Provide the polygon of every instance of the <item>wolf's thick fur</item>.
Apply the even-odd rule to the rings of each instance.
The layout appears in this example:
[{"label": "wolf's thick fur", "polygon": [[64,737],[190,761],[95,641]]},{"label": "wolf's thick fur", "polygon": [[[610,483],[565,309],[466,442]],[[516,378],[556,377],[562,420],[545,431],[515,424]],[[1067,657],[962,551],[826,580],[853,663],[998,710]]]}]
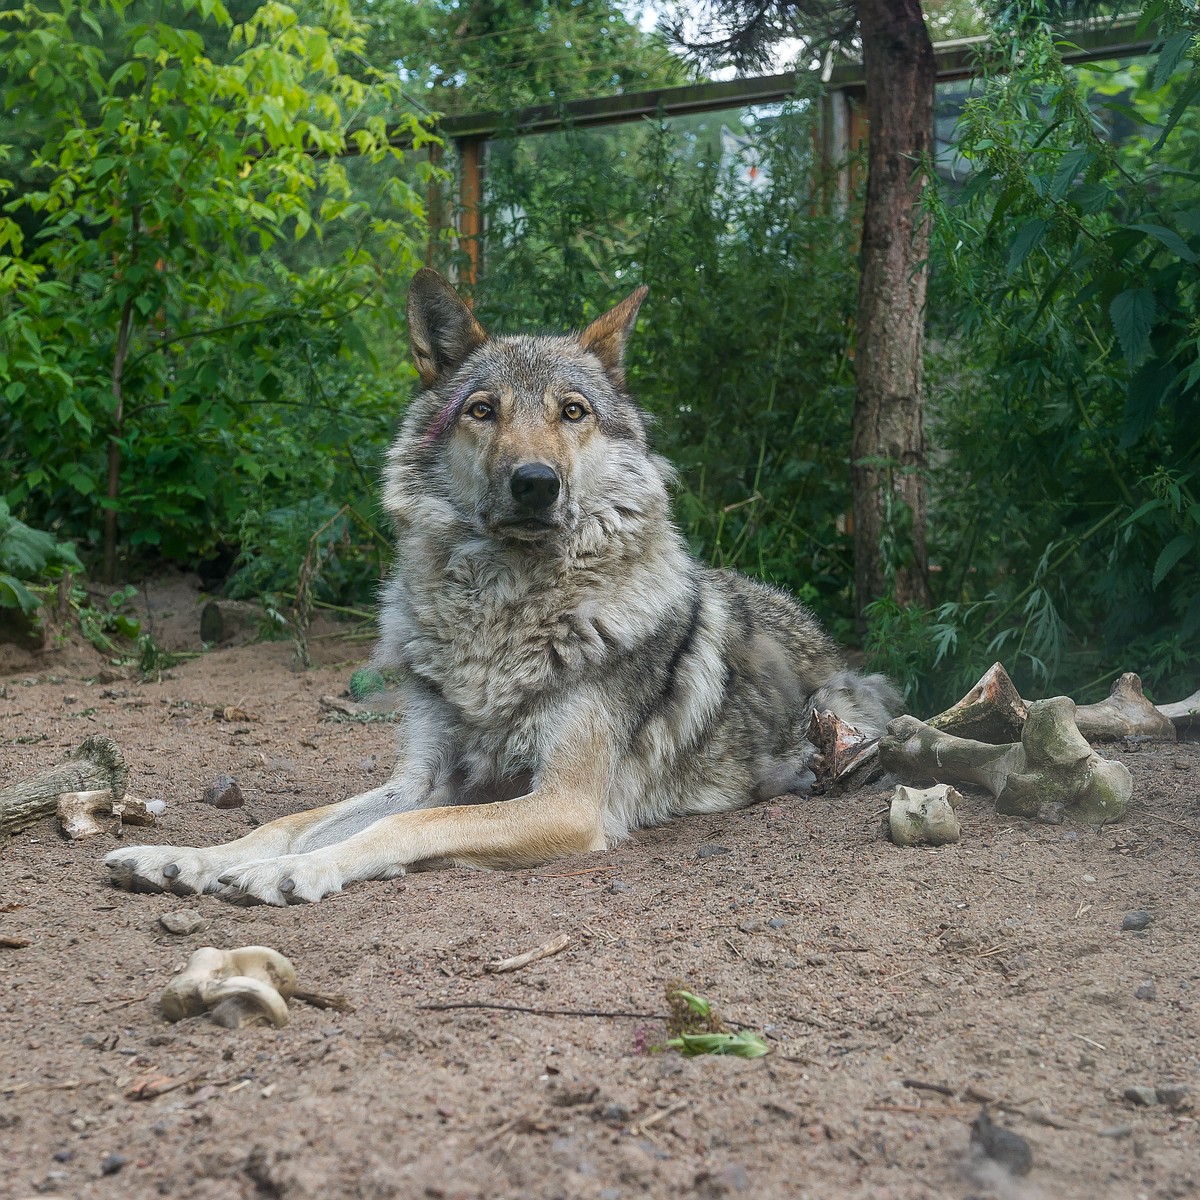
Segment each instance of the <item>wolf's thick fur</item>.
[{"label": "wolf's thick fur", "polygon": [[238,841],[209,849],[134,847],[113,851],[106,860],[115,882],[125,887],[186,892],[217,890],[274,903],[314,901],[354,880],[392,877],[414,863],[442,860],[485,866],[532,866],[563,853],[603,848],[633,830],[691,813],[722,811],[809,786],[807,726],[813,708],[829,708],[876,735],[899,705],[887,681],[850,672],[815,618],[786,594],[736,574],[709,569],[690,558],[669,513],[670,466],[648,449],[645,416],[625,392],[621,357],[646,289],[641,289],[578,335],[489,337],[440,275],[422,270],[410,291],[409,316],[414,354],[422,384],[388,457],[383,498],[398,532],[398,568],[382,596],[377,662],[404,675],[398,766],[388,783],[362,796],[264,825]]}]

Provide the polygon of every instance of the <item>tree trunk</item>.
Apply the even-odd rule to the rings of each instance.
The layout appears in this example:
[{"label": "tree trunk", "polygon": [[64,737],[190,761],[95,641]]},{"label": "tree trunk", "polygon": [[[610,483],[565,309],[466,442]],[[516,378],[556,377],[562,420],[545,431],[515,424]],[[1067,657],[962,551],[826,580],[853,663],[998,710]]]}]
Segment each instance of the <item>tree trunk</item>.
[{"label": "tree trunk", "polygon": [[925,454],[923,426],[923,362],[928,228],[918,209],[925,176],[919,169],[922,156],[933,152],[934,55],[919,0],[858,0],[868,119],[868,180],[862,239],[856,361],[856,395],[853,436],[854,541],[856,605],[860,616],[867,604],[890,591],[899,604],[928,605]]}]

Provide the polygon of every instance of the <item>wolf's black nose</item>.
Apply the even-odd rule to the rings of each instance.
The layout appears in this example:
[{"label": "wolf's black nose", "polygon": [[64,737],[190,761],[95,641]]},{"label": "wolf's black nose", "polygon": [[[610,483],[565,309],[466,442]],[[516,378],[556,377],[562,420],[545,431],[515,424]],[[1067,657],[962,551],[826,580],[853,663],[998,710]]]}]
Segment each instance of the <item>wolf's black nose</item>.
[{"label": "wolf's black nose", "polygon": [[521,464],[513,472],[510,485],[513,498],[517,505],[526,510],[539,511],[549,508],[556,500],[560,491],[560,482],[556,471],[550,465],[539,462]]}]

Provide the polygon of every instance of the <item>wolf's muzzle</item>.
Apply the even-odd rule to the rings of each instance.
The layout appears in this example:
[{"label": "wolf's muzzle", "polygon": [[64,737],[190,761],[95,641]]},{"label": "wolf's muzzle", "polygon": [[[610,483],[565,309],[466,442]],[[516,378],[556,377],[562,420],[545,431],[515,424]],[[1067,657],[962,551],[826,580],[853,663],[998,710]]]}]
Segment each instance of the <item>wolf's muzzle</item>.
[{"label": "wolf's muzzle", "polygon": [[510,482],[511,493],[514,501],[521,510],[531,513],[542,512],[550,508],[558,498],[561,486],[557,472],[548,464],[540,462],[521,464],[513,471]]}]

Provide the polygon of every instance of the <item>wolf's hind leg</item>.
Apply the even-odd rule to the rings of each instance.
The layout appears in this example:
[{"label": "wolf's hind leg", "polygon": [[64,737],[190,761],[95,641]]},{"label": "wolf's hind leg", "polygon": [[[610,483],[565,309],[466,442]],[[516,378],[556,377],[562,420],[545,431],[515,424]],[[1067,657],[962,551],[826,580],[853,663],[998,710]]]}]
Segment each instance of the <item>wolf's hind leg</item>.
[{"label": "wolf's hind leg", "polygon": [[413,787],[411,779],[402,775],[373,790],[341,802],[277,819],[232,842],[207,848],[144,845],[121,847],[107,854],[105,862],[112,883],[126,890],[149,892],[171,891],[182,896],[220,890],[220,876],[240,865],[326,847],[366,829],[388,815],[415,809],[435,800],[430,787]]}]

